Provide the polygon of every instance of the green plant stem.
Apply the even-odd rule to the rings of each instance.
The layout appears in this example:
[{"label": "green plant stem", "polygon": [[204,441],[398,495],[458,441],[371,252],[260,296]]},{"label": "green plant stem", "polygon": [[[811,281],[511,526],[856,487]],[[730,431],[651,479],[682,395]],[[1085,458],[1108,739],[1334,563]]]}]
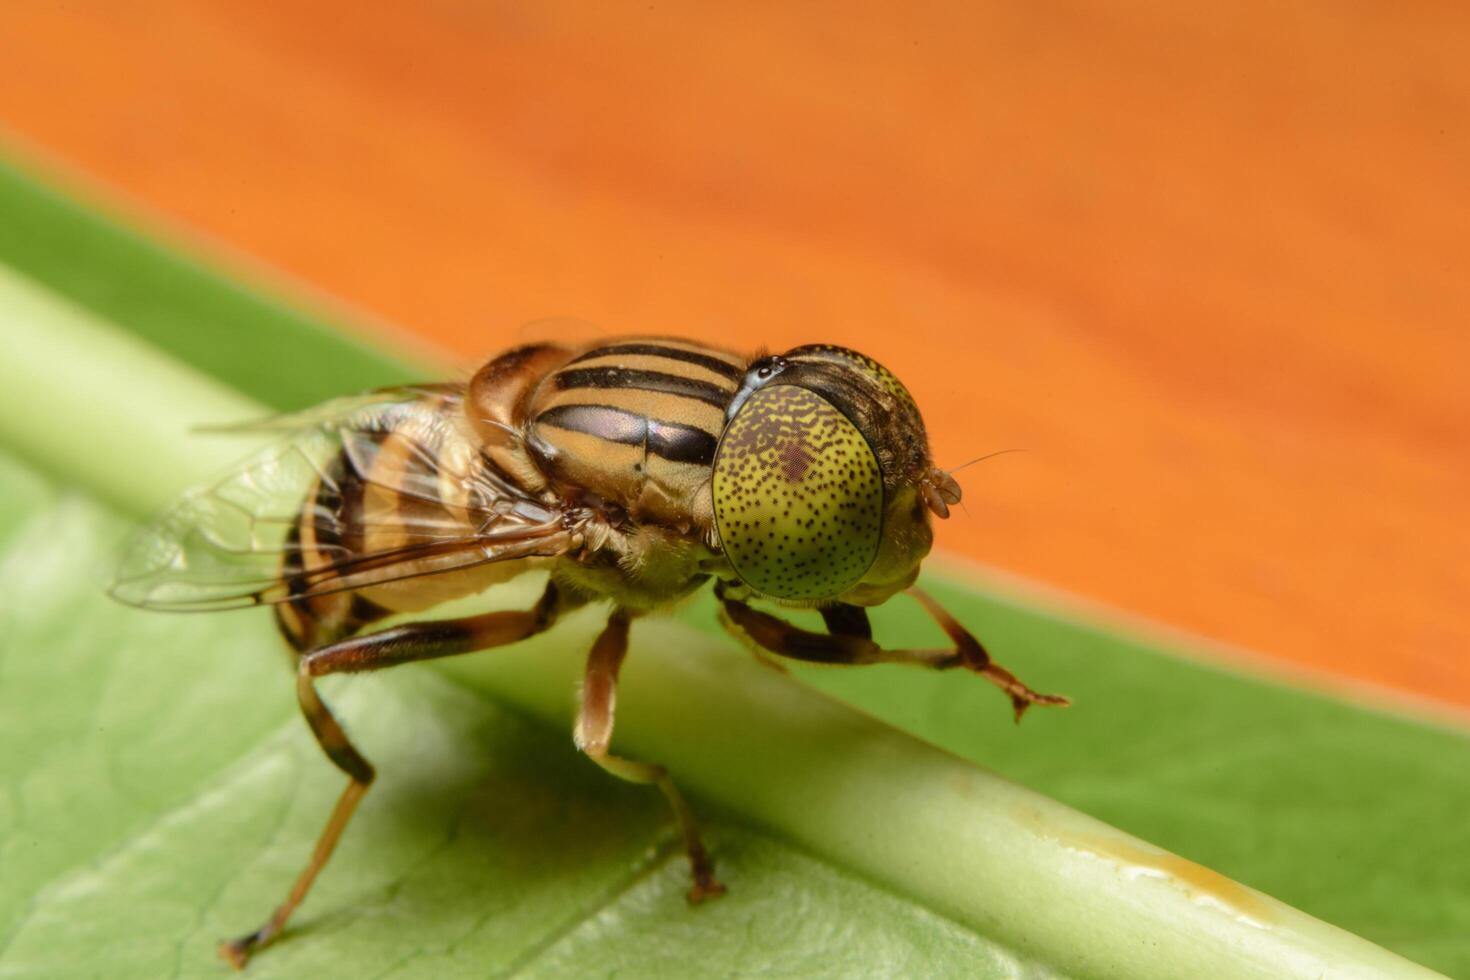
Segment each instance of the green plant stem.
[{"label": "green plant stem", "polygon": [[[1423,977],[1436,975],[1382,949],[881,724],[814,692],[726,644],[674,622],[639,622],[620,698],[616,747],[627,754],[664,762],[696,794],[1068,974],[1101,977]],[[13,274],[0,270],[0,308],[8,314],[0,378],[16,403],[34,410],[0,418],[0,439],[64,480],[75,481],[133,513],[157,509],[176,491],[245,451],[238,440],[187,436],[190,426],[262,415],[265,410]],[[567,725],[581,660],[600,624],[589,610],[551,634],[502,653],[445,664],[448,674],[556,723]]]}]

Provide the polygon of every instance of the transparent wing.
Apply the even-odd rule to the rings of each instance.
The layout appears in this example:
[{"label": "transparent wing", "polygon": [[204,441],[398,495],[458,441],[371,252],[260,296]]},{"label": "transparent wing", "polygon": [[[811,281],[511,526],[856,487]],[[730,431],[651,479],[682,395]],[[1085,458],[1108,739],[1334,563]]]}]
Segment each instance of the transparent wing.
[{"label": "transparent wing", "polygon": [[357,412],[413,402],[432,397],[462,398],[465,386],[451,383],[426,383],[387,387],[359,394],[339,397],[297,412],[282,413],[234,423],[198,426],[191,431],[202,434],[223,434],[296,433],[321,425],[331,426],[354,418]]},{"label": "transparent wing", "polygon": [[227,609],[337,592],[515,558],[565,554],[577,544],[562,511],[525,493],[487,466],[472,437],[461,428],[463,388],[446,385],[393,389],[334,401],[300,414],[251,423],[238,430],[285,432],[284,439],[245,461],[214,483],[189,491],[137,534],[126,551],[110,594],[122,602],[152,608],[183,610]]}]

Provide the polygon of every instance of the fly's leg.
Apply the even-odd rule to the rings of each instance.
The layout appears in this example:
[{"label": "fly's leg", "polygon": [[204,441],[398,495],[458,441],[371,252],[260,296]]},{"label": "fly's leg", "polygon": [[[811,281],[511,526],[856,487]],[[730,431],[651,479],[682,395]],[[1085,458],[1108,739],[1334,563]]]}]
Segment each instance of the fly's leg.
[{"label": "fly's leg", "polygon": [[1032,704],[1063,706],[1071,703],[1066,697],[1036,693],[992,659],[981,643],[926,593],[915,588],[909,590],[956,645],[951,649],[910,649],[888,650],[873,642],[865,611],[861,607],[841,605],[822,610],[830,634],[807,631],[716,590],[722,603],[721,621],[729,631],[761,648],[787,658],[825,664],[856,665],[878,663],[906,663],[937,669],[965,668],[984,677],[1009,695],[1017,722]]},{"label": "fly's leg", "polygon": [[1044,695],[1032,690],[1007,669],[996,663],[981,643],[929,594],[912,586],[909,591],[952,640],[961,666],[981,675],[1005,692],[1011,699],[1017,724],[1030,705],[1067,706],[1071,703],[1069,698],[1059,695]]},{"label": "fly's leg", "polygon": [[688,893],[688,901],[695,903],[724,894],[725,886],[716,880],[712,862],[702,841],[693,811],[663,766],[630,760],[610,753],[609,746],[613,731],[618,673],[627,651],[630,620],[625,610],[615,610],[593,646],[586,667],[580,708],[574,732],[574,739],[578,747],[603,769],[622,779],[636,783],[657,785],[671,805],[681,833],[692,872],[693,884]]},{"label": "fly's leg", "polygon": [[308,864],[298,877],[284,902],[276,908],[264,924],[251,933],[220,945],[219,955],[237,969],[243,969],[252,954],[274,940],[284,927],[288,918],[305,897],[317,875],[330,857],[342,832],[375,776],[374,768],[351,743],[329,709],[316,693],[311,676],[303,671],[298,671],[298,699],[304,716],[323,750],[335,765],[349,776],[349,780],[315,846]]},{"label": "fly's leg", "polygon": [[354,746],[315,688],[315,679],[328,674],[371,671],[409,662],[450,656],[514,643],[547,629],[570,604],[560,601],[555,587],[550,585],[532,610],[495,612],[456,620],[404,624],[334,643],[305,653],[298,661],[297,692],[301,710],[317,741],[332,762],[350,778],[316,844],[309,861],[284,900],[259,929],[219,947],[220,955],[238,969],[244,967],[250,956],[277,937],[331,855],[355,808],[375,778],[374,768]]}]

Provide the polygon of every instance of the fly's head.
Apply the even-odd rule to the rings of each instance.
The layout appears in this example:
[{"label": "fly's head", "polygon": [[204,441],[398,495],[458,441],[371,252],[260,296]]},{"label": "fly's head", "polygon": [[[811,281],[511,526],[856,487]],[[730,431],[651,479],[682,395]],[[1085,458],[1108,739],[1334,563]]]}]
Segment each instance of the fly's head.
[{"label": "fly's head", "polygon": [[923,420],[910,394],[890,371],[856,351],[829,345],[809,345],[753,363],[728,410],[726,425],[715,457],[712,488],[716,523],[725,557],[744,583],[765,597],[808,604],[836,601],[875,606],[912,583],[932,543],[931,516],[945,517],[961,496],[956,481],[932,465]]}]

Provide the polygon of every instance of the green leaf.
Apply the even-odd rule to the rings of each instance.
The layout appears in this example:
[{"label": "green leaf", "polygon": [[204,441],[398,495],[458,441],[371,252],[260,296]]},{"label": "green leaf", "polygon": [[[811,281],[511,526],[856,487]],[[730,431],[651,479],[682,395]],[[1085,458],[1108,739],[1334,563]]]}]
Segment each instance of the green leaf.
[{"label": "green leaf", "polygon": [[[332,684],[327,692],[383,775],[286,940],[251,964],[252,973],[417,975],[774,973],[1183,976],[1388,976],[1426,975],[1392,955],[813,694],[705,633],[678,623],[640,624],[620,706],[619,747],[669,763],[706,813],[730,896],[693,911],[681,902],[686,875],[657,795],[612,781],[577,757],[564,733],[578,666],[597,623],[583,615],[550,636],[511,651]],[[174,618],[115,607],[100,596],[108,553],[129,518],[241,451],[237,442],[186,438],[187,425],[258,412],[252,402],[160,356],[96,315],[126,321],[137,305],[87,302],[92,315],[14,274],[0,274],[8,350],[0,365],[0,442],[26,462],[0,461],[0,868],[0,975],[199,975],[214,969],[213,942],[257,923],[299,867],[341,783],[294,716],[290,680],[268,621],[256,613]],[[1283,894],[1453,973],[1470,965],[1464,826],[1470,747],[1462,736],[1177,660],[1128,637],[943,583],[947,598],[1028,680],[1079,696],[1078,708],[1009,725],[1003,699],[975,679],[878,668],[802,675],[957,752]],[[879,618],[890,639],[928,629],[895,602]],[[192,279],[180,302],[206,323],[211,291]],[[707,624],[707,606],[694,605],[686,618]],[[166,283],[142,305],[168,300]]]},{"label": "green leaf", "polygon": [[[336,685],[333,696],[384,774],[289,938],[250,965],[254,977],[326,974],[440,977],[518,972],[559,976],[576,967],[686,975],[723,962],[760,972],[1015,973],[1023,961],[974,932],[771,837],[719,821],[714,838],[727,879],[740,886],[727,900],[692,911],[685,907],[686,872],[658,796],[616,783],[578,758],[565,737],[426,669]],[[0,973],[65,976],[105,966],[108,977],[193,975],[226,970],[213,956],[216,939],[245,930],[271,908],[302,861],[342,782],[293,716],[289,675],[268,627],[259,616],[165,617],[116,606],[101,598],[93,580],[122,524],[76,497],[38,500],[32,476],[5,461],[0,480],[10,518],[28,501],[26,527],[8,538],[0,585],[8,599],[0,690],[5,798]]]},{"label": "green leaf", "polygon": [[[212,965],[214,938],[239,931],[272,905],[303,857],[340,783],[293,715],[287,675],[269,627],[256,617],[166,617],[117,606],[102,598],[97,579],[122,522],[77,497],[54,498],[41,480],[10,461],[0,461],[0,492],[8,528],[0,591],[11,599],[4,622],[3,737],[13,750],[0,775],[14,805],[5,814],[4,970],[67,975],[79,969],[77,950],[106,950],[108,976],[195,975]],[[724,961],[762,972],[1048,974],[957,924],[762,834],[718,823],[713,837],[736,895],[693,913],[683,907],[686,873],[659,799],[610,780],[578,759],[566,738],[423,670],[337,685],[336,700],[385,774],[314,898],[315,907],[339,910],[317,921],[305,915],[302,942],[285,942],[252,965],[254,975],[294,975],[317,970],[423,977],[520,971],[558,975],[580,964],[684,974]]]}]

